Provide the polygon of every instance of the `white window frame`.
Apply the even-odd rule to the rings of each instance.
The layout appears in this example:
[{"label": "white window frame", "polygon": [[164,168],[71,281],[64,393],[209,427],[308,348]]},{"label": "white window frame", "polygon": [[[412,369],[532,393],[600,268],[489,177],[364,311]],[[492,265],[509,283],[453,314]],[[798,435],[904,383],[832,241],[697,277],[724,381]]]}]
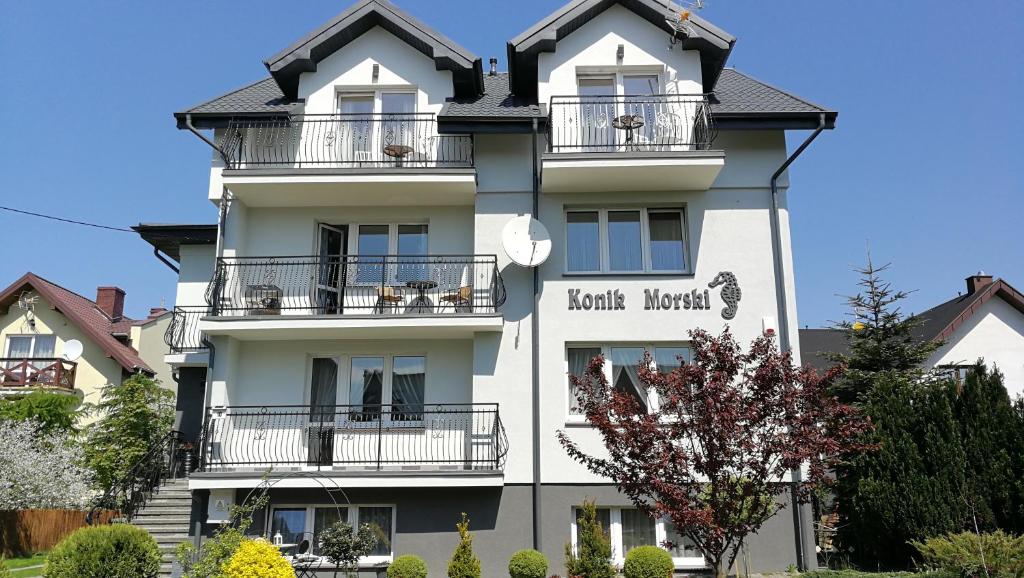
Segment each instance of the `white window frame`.
[{"label": "white window frame", "polygon": [[[689,242],[686,205],[678,206],[639,206],[632,205],[619,207],[615,206],[601,207],[566,207],[563,214],[564,262],[564,271],[566,276],[581,275],[683,275],[691,273],[690,267]],[[608,225],[608,212],[640,212],[640,235],[642,266],[637,270],[611,270],[610,259]],[[680,217],[681,233],[683,245],[682,250],[683,268],[676,270],[655,270],[652,266],[650,227],[649,216],[651,212],[657,213],[668,212],[677,212]],[[575,271],[569,269],[569,229],[568,214],[581,212],[597,212],[599,233],[599,270]]]},{"label": "white window frame", "polygon": [[[654,350],[660,348],[684,348],[689,350],[692,359],[692,345],[688,342],[666,341],[668,342],[646,342],[642,343],[622,342],[599,343],[589,342],[570,342],[565,344],[564,372],[566,376],[565,387],[565,397],[566,425],[590,425],[584,415],[570,412],[573,405],[572,385],[569,375],[569,349],[595,348],[600,349],[602,355],[606,360],[602,369],[608,383],[612,383],[613,378],[611,356],[611,350],[615,348],[641,348],[652,354],[651,370],[657,370]],[[652,411],[656,411],[659,406],[659,400],[656,392],[648,390],[646,394],[647,407]]]},{"label": "white window frame", "polygon": [[52,358],[58,358],[57,351],[57,339],[56,334],[50,333],[32,333],[28,334],[10,334],[6,336],[4,353],[4,357],[11,357],[11,338],[31,338],[30,352],[27,358],[32,359],[36,357],[37,338],[42,337],[53,337],[54,341],[53,352]]},{"label": "white window frame", "polygon": [[[369,556],[361,557],[358,562],[359,567],[372,567],[392,562],[394,557],[394,541],[396,530],[397,508],[395,504],[381,503],[340,504],[324,503],[315,504],[274,504],[270,507],[265,526],[265,534],[268,540],[272,541],[273,515],[277,509],[306,509],[306,525],[303,533],[313,536],[316,509],[331,509],[339,507],[348,508],[348,517],[347,521],[354,529],[358,528],[358,511],[360,507],[391,507],[391,534],[389,538],[389,554],[385,556]],[[321,565],[328,567],[334,567],[326,557],[320,556]]]},{"label": "white window frame", "polygon": [[[664,85],[664,75],[661,70],[641,70],[620,69],[615,72],[578,72],[576,85],[577,87],[577,94],[579,94],[579,88],[580,80],[612,80],[614,96],[618,98],[638,95],[630,95],[625,93],[625,77],[643,76],[644,77],[655,76],[657,84],[656,91],[652,94],[662,94],[665,92]],[[620,107],[617,106],[617,115]]]},{"label": "white window frame", "polygon": [[[423,359],[424,367],[424,406],[428,405],[427,396],[430,386],[430,368],[428,355],[420,350],[411,352],[391,353],[370,352],[362,353],[350,353],[343,355],[327,353],[310,353],[308,357],[305,380],[304,398],[307,406],[312,404],[312,374],[313,360],[319,358],[333,359],[338,365],[336,396],[336,406],[357,405],[351,403],[351,377],[353,358],[383,358],[383,377],[381,397],[383,406],[393,406],[393,383],[394,357],[419,357]],[[423,420],[392,420],[389,414],[382,425],[393,428],[400,427],[422,428],[424,424]],[[347,427],[359,427],[378,428],[377,420],[347,423]]]},{"label": "white window frame", "polygon": [[359,246],[359,228],[363,226],[388,226],[388,255],[398,255],[398,231],[400,226],[425,226],[427,229],[427,255],[430,255],[430,225],[426,222],[360,222],[349,224],[350,232],[349,247],[353,248],[352,254],[357,255],[361,254]]},{"label": "white window frame", "polygon": [[383,114],[382,100],[384,94],[411,94],[413,97],[413,109],[412,114],[417,113],[419,108],[418,90],[416,86],[406,85],[402,86],[382,86],[378,88],[350,87],[336,87],[335,95],[335,111],[340,113],[343,98],[366,97],[373,97],[373,110],[371,114]]},{"label": "white window frame", "polygon": [[[607,530],[610,538],[612,553],[612,563],[621,570],[625,560],[623,552],[624,547],[622,539],[623,534],[621,514],[623,510],[632,510],[637,509],[629,506],[612,506],[596,505],[597,510],[605,509],[609,511],[610,526]],[[703,556],[695,557],[678,557],[672,556],[673,562],[676,569],[685,569],[706,568],[706,562]],[[664,549],[662,545],[667,539],[667,525],[672,523],[664,518],[660,518],[655,521],[655,546]],[[578,507],[573,507],[571,519],[571,547],[575,553],[578,543],[577,515]]]}]

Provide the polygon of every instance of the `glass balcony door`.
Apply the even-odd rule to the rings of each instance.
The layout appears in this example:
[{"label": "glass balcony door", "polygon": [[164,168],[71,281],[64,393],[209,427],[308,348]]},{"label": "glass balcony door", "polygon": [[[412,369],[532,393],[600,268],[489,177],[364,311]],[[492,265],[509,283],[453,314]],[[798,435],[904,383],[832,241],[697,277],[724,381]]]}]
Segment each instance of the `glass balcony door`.
[{"label": "glass balcony door", "polygon": [[342,162],[357,165],[364,163],[372,163],[375,159],[373,144],[374,121],[373,123],[374,101],[374,95],[344,95],[339,97],[339,109],[340,117],[338,130],[339,134],[339,157]]},{"label": "glass balcony door", "polygon": [[343,313],[344,297],[344,289],[347,283],[346,274],[347,268],[343,262],[347,244],[347,226],[320,225],[316,287],[316,313],[325,314]]}]

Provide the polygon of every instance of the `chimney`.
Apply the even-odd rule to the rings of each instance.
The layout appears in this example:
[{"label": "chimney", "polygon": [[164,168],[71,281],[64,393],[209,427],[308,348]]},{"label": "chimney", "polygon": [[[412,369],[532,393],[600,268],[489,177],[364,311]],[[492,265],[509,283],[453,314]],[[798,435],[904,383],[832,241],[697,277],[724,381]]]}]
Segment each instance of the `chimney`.
[{"label": "chimney", "polygon": [[150,308],[150,310],[148,318],[153,319],[169,311],[165,308],[161,306],[159,307]]},{"label": "chimney", "polygon": [[491,57],[489,60],[490,68],[489,72],[489,76],[496,76],[497,72],[497,58]]},{"label": "chimney", "polygon": [[98,308],[114,321],[118,321],[122,318],[124,305],[125,291],[121,288],[112,286],[104,287],[97,287],[97,294],[96,301]]},{"label": "chimney", "polygon": [[993,277],[990,275],[986,275],[983,271],[979,271],[977,274],[967,277],[966,280],[967,290],[968,294],[972,294],[979,290],[980,290],[989,285],[993,282]]}]

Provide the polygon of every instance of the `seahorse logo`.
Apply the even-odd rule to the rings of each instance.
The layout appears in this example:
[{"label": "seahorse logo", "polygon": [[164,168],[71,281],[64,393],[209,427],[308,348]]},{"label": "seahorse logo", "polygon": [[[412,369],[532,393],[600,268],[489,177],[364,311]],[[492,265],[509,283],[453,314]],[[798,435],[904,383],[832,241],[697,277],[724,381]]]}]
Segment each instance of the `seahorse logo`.
[{"label": "seahorse logo", "polygon": [[722,285],[721,296],[726,305],[721,312],[722,317],[727,320],[731,320],[735,317],[742,294],[735,275],[730,272],[724,271],[718,273],[708,285],[709,288],[714,288]]}]

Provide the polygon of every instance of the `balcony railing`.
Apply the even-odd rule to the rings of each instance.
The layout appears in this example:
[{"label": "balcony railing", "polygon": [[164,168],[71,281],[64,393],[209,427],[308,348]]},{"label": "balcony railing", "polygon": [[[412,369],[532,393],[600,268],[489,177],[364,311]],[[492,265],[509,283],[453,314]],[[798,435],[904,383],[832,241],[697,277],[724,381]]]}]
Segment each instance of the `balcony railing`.
[{"label": "balcony railing", "polygon": [[199,329],[199,322],[202,317],[210,314],[210,306],[176,306],[173,311],[171,320],[164,335],[164,341],[169,347],[171,353],[190,353],[207,351],[207,346]]},{"label": "balcony railing", "polygon": [[29,387],[44,386],[72,390],[75,382],[76,363],[59,358],[0,358],[0,387]]},{"label": "balcony railing", "polygon": [[200,448],[199,470],[203,471],[287,469],[372,470],[481,470],[502,471],[509,443],[495,404],[407,404],[403,405],[361,405],[233,406],[208,409]]},{"label": "balcony railing", "polygon": [[555,96],[551,98],[549,118],[549,152],[673,152],[711,149],[716,133],[707,97],[703,95],[666,95],[644,96]]},{"label": "balcony railing", "polygon": [[471,135],[438,135],[436,117],[431,113],[411,113],[407,114],[359,114],[301,115],[269,120],[240,119],[230,121],[219,146],[226,153],[229,169],[284,168],[372,168],[395,167],[420,168],[473,166],[473,144]]},{"label": "balcony railing", "polygon": [[238,257],[218,259],[214,277],[208,289],[207,298],[214,316],[277,315],[418,315],[451,316],[496,312],[505,301],[505,290],[495,255],[445,255],[415,256],[377,255],[335,255],[331,256],[267,257]]}]

